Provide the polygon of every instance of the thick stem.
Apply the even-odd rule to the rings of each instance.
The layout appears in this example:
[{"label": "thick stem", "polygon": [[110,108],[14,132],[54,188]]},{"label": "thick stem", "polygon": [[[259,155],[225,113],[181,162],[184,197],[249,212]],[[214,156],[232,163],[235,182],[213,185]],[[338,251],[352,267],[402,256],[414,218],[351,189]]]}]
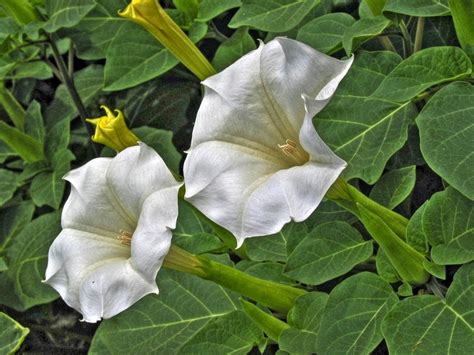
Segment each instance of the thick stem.
[{"label": "thick stem", "polygon": [[[90,136],[94,135],[94,131],[92,127],[86,123],[86,119],[90,117],[78,93],[73,80],[73,77],[69,75],[68,69],[62,57],[56,44],[56,39],[54,34],[47,34],[52,51],[59,71],[61,75],[61,78],[67,90],[77,109],[82,122],[84,126],[88,132]],[[92,141],[91,144],[95,155],[99,157],[98,149]]]},{"label": "thick stem", "polygon": [[3,81],[0,81],[0,104],[4,109],[13,123],[16,128],[23,132],[24,130],[24,124],[25,120],[26,112],[20,103],[16,99],[13,95],[4,85]]},{"label": "thick stem", "polygon": [[414,46],[413,52],[415,53],[420,50],[421,50],[422,46],[423,36],[424,32],[425,18],[423,17],[418,17],[416,30]]},{"label": "thick stem", "polygon": [[379,43],[388,51],[391,51],[397,53],[397,51],[389,37],[385,35],[386,36],[379,36],[378,39]]},{"label": "thick stem", "polygon": [[406,57],[409,57],[412,53],[413,48],[412,47],[412,42],[410,34],[404,21],[402,19],[399,24],[399,27],[403,37],[406,50]]},{"label": "thick stem", "polygon": [[254,277],[234,268],[215,262],[206,257],[193,255],[178,247],[173,245],[164,261],[163,266],[183,272],[189,273],[214,282],[236,292],[276,311],[286,314],[293,306],[296,299],[302,295],[307,294],[305,290]]}]

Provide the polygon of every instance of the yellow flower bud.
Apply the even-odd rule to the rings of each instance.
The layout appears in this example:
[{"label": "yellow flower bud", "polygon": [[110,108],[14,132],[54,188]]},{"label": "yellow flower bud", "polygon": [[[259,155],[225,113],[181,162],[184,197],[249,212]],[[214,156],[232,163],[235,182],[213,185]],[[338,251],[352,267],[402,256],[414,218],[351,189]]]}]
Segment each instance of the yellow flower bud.
[{"label": "yellow flower bud", "polygon": [[129,19],[141,25],[157,38],[160,43],[165,47],[192,72],[200,79],[203,80],[217,72],[202,53],[181,29],[169,16],[161,6],[157,0],[133,0],[123,11],[119,11],[119,15]]},{"label": "yellow flower bud", "polygon": [[92,140],[97,143],[100,143],[109,147],[117,151],[122,151],[128,147],[137,145],[139,140],[137,136],[129,130],[125,122],[123,113],[119,110],[114,110],[115,114],[106,106],[102,105],[101,108],[105,110],[106,115],[98,118],[91,119],[87,119],[88,122],[96,126],[95,134],[92,136]]}]

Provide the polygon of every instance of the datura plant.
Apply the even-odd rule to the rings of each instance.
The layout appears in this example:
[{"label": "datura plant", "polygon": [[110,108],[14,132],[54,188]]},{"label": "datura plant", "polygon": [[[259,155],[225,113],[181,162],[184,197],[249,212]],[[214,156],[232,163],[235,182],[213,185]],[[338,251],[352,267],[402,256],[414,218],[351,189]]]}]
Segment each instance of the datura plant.
[{"label": "datura plant", "polygon": [[474,88],[473,83],[474,7],[471,0],[410,1],[400,0],[1,0],[0,13],[0,353],[180,354],[394,354],[474,354],[474,219],[473,146]]}]

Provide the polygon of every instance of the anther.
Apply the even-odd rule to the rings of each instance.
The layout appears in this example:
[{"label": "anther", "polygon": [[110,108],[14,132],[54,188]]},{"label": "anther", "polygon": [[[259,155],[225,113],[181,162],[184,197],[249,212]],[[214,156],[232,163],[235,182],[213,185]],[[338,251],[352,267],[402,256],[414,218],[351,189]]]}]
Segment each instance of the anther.
[{"label": "anther", "polygon": [[120,242],[120,243],[124,245],[131,246],[132,235],[133,234],[129,232],[124,230],[120,230],[119,233],[120,233],[118,237],[117,238]]}]

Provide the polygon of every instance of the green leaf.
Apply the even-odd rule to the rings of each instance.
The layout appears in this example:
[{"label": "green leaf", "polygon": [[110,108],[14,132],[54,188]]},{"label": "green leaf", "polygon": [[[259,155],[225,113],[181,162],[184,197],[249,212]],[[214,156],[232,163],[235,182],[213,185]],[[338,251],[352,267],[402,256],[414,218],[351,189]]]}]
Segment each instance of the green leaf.
[{"label": "green leaf", "polygon": [[41,105],[35,100],[33,100],[28,107],[26,112],[25,123],[25,133],[29,135],[36,140],[42,144],[44,141],[45,131],[41,109]]},{"label": "green leaf", "polygon": [[457,37],[462,47],[470,57],[474,61],[474,21],[472,21],[474,14],[474,2],[471,0],[449,0],[449,4],[451,11],[456,31]]},{"label": "green leaf", "polygon": [[328,300],[328,295],[321,292],[312,292],[298,298],[295,303],[294,307],[290,311],[288,315],[288,324],[292,327],[284,330],[279,339],[279,345],[280,349],[291,353],[317,353],[316,342],[320,327],[323,312]]},{"label": "green leaf", "polygon": [[424,213],[427,206],[427,201],[422,206],[417,209],[410,219],[407,228],[407,242],[417,250],[424,254],[428,254],[429,248],[427,237],[427,233],[424,229]]},{"label": "green leaf", "polygon": [[52,159],[52,172],[47,172],[41,173],[33,178],[30,190],[30,194],[35,205],[40,206],[47,205],[55,209],[59,209],[63,197],[65,186],[65,182],[62,177],[70,170],[70,162],[76,158],[69,149],[61,149],[55,153]]},{"label": "green leaf", "polygon": [[[114,91],[126,89],[152,79],[166,72],[175,66],[179,61],[148,32],[134,23],[128,22],[122,25],[117,31],[113,39],[110,43],[107,53],[107,59],[105,67],[104,90],[109,91]],[[205,36],[208,27],[202,23],[194,22],[189,31],[188,35],[195,43]],[[202,31],[204,25],[205,31]]]},{"label": "green leaf", "polygon": [[[103,86],[103,67],[99,65],[91,65],[74,73],[74,82],[77,90],[82,101],[85,105],[89,105],[97,96],[100,93]],[[50,106],[47,109],[45,113],[45,120],[47,123],[52,122],[57,122],[63,119],[71,120],[79,115],[78,114],[77,110],[65,86],[61,83],[56,91],[54,99]]]},{"label": "green leaf", "polygon": [[251,349],[261,341],[263,334],[254,322],[242,311],[234,311],[216,319],[215,321],[207,323],[195,336],[180,349],[180,353],[185,354],[194,354],[198,355],[207,354],[248,354]]},{"label": "green leaf", "polygon": [[[425,24],[423,36],[422,47],[423,48],[433,47],[438,46],[459,46],[456,36],[456,34],[452,18],[448,16],[444,17],[433,17],[425,19]],[[416,31],[412,34],[415,35]]]},{"label": "green leaf", "polygon": [[172,142],[173,134],[172,132],[145,126],[140,127],[133,130],[133,131],[140,139],[142,141],[154,149],[161,157],[165,162],[168,168],[175,173],[179,173],[179,165],[182,157],[180,153],[176,149]]},{"label": "green leaf", "polygon": [[391,263],[383,249],[379,248],[377,252],[376,259],[376,268],[377,274],[385,280],[390,283],[394,283],[401,280],[396,270]]},{"label": "green leaf", "polygon": [[432,244],[431,257],[435,263],[444,265],[455,264],[462,264],[474,260],[474,220],[472,217],[474,214],[474,203],[459,193],[450,186],[445,191],[439,192],[433,195],[427,204],[423,214],[422,223],[422,228],[431,246]]},{"label": "green leaf", "polygon": [[214,283],[186,274],[161,269],[158,275],[159,295],[149,295],[116,317],[102,321],[94,336],[92,344],[89,350],[90,354],[118,353],[125,354],[149,353],[178,354],[188,342],[192,342],[199,332],[220,319],[229,319],[228,314],[238,309],[238,303],[235,296]]},{"label": "green leaf", "polygon": [[0,240],[1,250],[6,250],[16,234],[18,234],[21,230],[21,229],[31,221],[35,209],[33,203],[29,200],[7,205],[0,210]]},{"label": "green leaf", "polygon": [[0,272],[3,272],[8,270],[8,266],[4,258],[5,257],[0,257]]},{"label": "green leaf", "polygon": [[174,243],[188,251],[197,254],[201,254],[219,249],[223,247],[223,244],[219,238],[213,234],[212,228],[202,214],[186,201],[180,199],[178,200],[179,208],[179,213],[176,227],[173,232],[173,243]]},{"label": "green leaf", "polygon": [[381,327],[382,321],[391,308],[398,302],[398,298],[388,283],[372,273],[362,272],[343,281],[332,290],[322,317],[320,329],[317,340],[318,354],[369,354],[382,340],[382,334]]},{"label": "green leaf", "polygon": [[25,338],[29,332],[29,329],[22,326],[22,325],[6,314],[0,311],[0,354],[13,354],[19,349]]},{"label": "green leaf", "polygon": [[407,138],[407,126],[414,118],[416,111],[412,103],[397,104],[371,96],[383,80],[395,67],[401,60],[399,56],[390,52],[370,52],[360,51],[356,57],[350,71],[327,106],[315,117],[315,124],[318,132],[335,153],[349,163],[344,172],[344,176],[347,180],[357,177],[370,184],[375,183],[382,173],[385,165],[390,157],[403,146]]},{"label": "green leaf", "polygon": [[307,228],[304,223],[288,223],[279,233],[261,238],[250,238],[245,241],[248,255],[251,260],[258,261],[274,261],[285,262],[288,256],[292,251],[298,242],[302,240],[307,234]]},{"label": "green leaf", "polygon": [[456,47],[435,47],[425,49],[414,54],[402,62],[387,76],[372,96],[392,101],[399,102],[404,102],[411,99],[432,86],[462,78],[468,76],[472,71],[472,65],[468,56],[460,49]]},{"label": "green leaf", "polygon": [[410,195],[415,185],[416,179],[416,166],[409,166],[409,167],[393,170],[383,175],[370,192],[370,198],[384,206],[392,209],[399,205]]},{"label": "green leaf", "polygon": [[317,227],[311,232],[298,244],[289,257],[285,271],[285,275],[291,278],[306,284],[315,285],[321,284],[349,272],[354,266],[368,259],[373,254],[373,246],[371,241],[365,241],[357,230],[343,222],[324,223]]},{"label": "green leaf", "polygon": [[96,5],[94,0],[46,0],[45,4],[47,14],[49,18],[43,28],[48,32],[52,33],[63,27],[70,27],[74,26]]},{"label": "green leaf", "polygon": [[32,62],[17,63],[11,73],[10,73],[4,78],[12,80],[17,80],[27,78],[34,78],[40,80],[44,80],[49,79],[53,77],[53,73],[51,67],[46,64],[45,62],[41,61],[30,61]]},{"label": "green leaf", "polygon": [[472,179],[472,168],[474,164],[474,156],[472,152],[472,139],[474,132],[474,126],[471,121],[474,114],[474,86],[467,83],[452,83],[439,91],[429,100],[416,120],[420,133],[421,149],[423,156],[430,167],[451,185],[470,199],[474,199],[474,179]]},{"label": "green leaf", "polygon": [[461,267],[455,275],[446,295],[446,300],[433,295],[426,295],[407,298],[396,305],[385,318],[382,326],[385,339],[387,343],[389,352],[394,355],[411,353],[420,354],[467,354],[474,353],[474,338],[473,334],[474,324],[473,312],[474,306],[474,262]]},{"label": "green leaf", "polygon": [[231,20],[228,26],[231,28],[236,28],[244,26],[249,26],[263,31],[272,32],[284,32],[289,30],[299,24],[312,8],[318,4],[320,0],[242,0],[242,6],[237,12]]},{"label": "green leaf", "polygon": [[218,16],[228,10],[233,8],[240,7],[242,2],[241,0],[201,0],[199,7],[197,20],[200,21],[206,22]]},{"label": "green leaf", "polygon": [[30,163],[44,159],[43,148],[42,144],[31,137],[25,134],[19,130],[9,125],[2,121],[0,121],[0,139],[20,156],[24,160],[29,163]]},{"label": "green leaf", "polygon": [[18,186],[18,182],[17,175],[11,171],[4,169],[0,169],[0,207],[4,205],[6,202],[12,198]]},{"label": "green leaf", "polygon": [[246,273],[259,278],[276,282],[284,284],[295,285],[296,283],[289,278],[283,275],[285,265],[281,263],[275,262],[259,262],[247,260],[241,260],[236,266],[236,268],[242,271],[245,271]]},{"label": "green leaf", "polygon": [[435,16],[445,16],[450,14],[450,10],[448,4],[448,0],[415,0],[417,1],[409,0],[387,0],[383,10],[384,15],[391,15],[390,13],[400,14],[412,16],[428,17]]},{"label": "green leaf", "polygon": [[248,28],[243,27],[236,30],[232,36],[221,44],[217,50],[214,57],[212,61],[213,66],[215,67],[217,71],[221,71],[225,68],[250,51],[256,48],[255,42],[248,32]]},{"label": "green leaf", "polygon": [[0,163],[6,162],[5,161],[5,160],[12,156],[14,156],[18,154],[9,146],[4,142],[1,139],[0,141]]},{"label": "green leaf", "polygon": [[355,21],[353,17],[346,13],[331,13],[316,18],[308,22],[299,29],[297,35],[296,39],[324,53],[331,54],[336,52],[342,48],[342,37],[347,28],[353,25]]},{"label": "green leaf", "polygon": [[54,239],[59,233],[61,229],[60,224],[60,212],[52,212],[54,213],[45,214],[32,221],[15,237],[7,252],[7,257],[9,269],[7,271],[0,274],[0,289],[10,291],[0,293],[0,303],[19,311],[23,311],[33,306],[50,302],[57,298],[58,294],[50,287],[41,282],[44,278],[44,274],[46,267],[46,261],[49,247]]},{"label": "green leaf", "polygon": [[382,16],[378,16],[376,17],[368,18],[364,18],[357,21],[350,26],[345,31],[343,35],[342,40],[343,47],[348,55],[355,51],[360,45],[372,38],[381,34],[390,23],[391,22]]},{"label": "green leaf", "polygon": [[50,127],[47,128],[45,144],[45,152],[47,157],[53,165],[55,155],[61,150],[67,149],[70,139],[70,121],[67,119],[62,119],[60,120],[55,120]]}]

